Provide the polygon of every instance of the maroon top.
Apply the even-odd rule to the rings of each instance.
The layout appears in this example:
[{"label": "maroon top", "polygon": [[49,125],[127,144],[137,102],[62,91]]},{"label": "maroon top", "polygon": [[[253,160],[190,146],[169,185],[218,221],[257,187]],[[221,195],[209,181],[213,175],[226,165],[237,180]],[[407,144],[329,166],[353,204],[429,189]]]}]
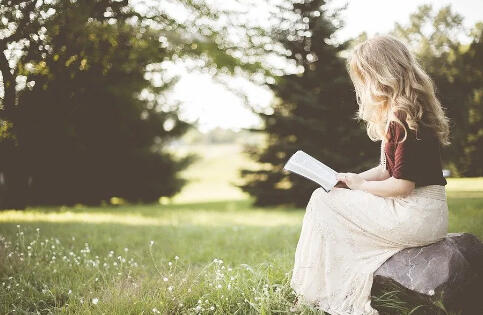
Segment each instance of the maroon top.
[{"label": "maroon top", "polygon": [[399,119],[404,123],[407,131],[407,137],[404,142],[397,144],[404,138],[405,134],[404,130],[398,122],[390,121],[388,133],[389,139],[386,143],[384,150],[386,158],[386,167],[391,177],[410,180],[414,182],[416,187],[430,185],[446,185],[447,182],[442,173],[442,166],[440,152],[440,145],[438,139],[430,132],[422,126],[419,127],[417,140],[415,131],[409,128],[405,120],[398,114]]}]

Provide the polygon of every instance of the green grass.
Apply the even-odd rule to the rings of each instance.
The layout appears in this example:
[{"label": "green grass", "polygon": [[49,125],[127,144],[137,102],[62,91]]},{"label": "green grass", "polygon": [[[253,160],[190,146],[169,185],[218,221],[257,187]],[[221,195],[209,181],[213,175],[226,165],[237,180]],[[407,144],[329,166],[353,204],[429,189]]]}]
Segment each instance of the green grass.
[{"label": "green grass", "polygon": [[[265,209],[251,207],[251,200],[233,192],[229,200],[222,200],[220,195],[212,201],[200,201],[210,186],[197,183],[199,191],[195,189],[169,204],[131,205],[104,207],[53,207],[29,208],[24,211],[0,211],[0,313],[16,314],[29,313],[146,314],[200,313],[233,314],[259,313],[264,314],[287,313],[294,299],[289,283],[294,254],[300,232],[304,209],[277,208]],[[448,192],[450,215],[449,232],[470,232],[483,239],[483,188],[483,178],[470,179],[449,179]],[[203,179],[209,171],[198,165],[189,171]],[[220,177],[236,178],[234,168]],[[316,313],[314,309],[305,307],[302,314]],[[398,306],[403,314],[408,314],[411,308]],[[186,202],[192,192],[195,202]],[[224,179],[208,179],[221,184]],[[220,154],[226,154],[225,149],[220,149]]]}]

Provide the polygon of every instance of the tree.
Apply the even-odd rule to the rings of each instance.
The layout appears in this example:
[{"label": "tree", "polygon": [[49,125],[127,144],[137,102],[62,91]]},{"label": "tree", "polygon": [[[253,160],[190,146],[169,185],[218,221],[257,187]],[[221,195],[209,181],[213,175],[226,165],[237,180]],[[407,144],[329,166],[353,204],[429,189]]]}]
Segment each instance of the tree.
[{"label": "tree", "polygon": [[297,206],[305,206],[310,194],[318,186],[310,181],[297,175],[285,173],[282,169],[289,156],[300,149],[317,158],[338,171],[358,171],[374,166],[379,156],[378,146],[370,141],[363,126],[353,122],[357,108],[353,86],[346,71],[345,61],[340,55],[346,48],[348,43],[332,44],[332,35],[341,25],[337,25],[337,12],[330,16],[324,6],[326,2],[319,0],[295,1],[286,6],[279,8],[280,26],[273,30],[272,37],[275,42],[281,44],[289,61],[297,66],[298,73],[284,74],[275,78],[275,82],[269,85],[276,97],[273,107],[273,113],[259,113],[264,123],[263,129],[251,129],[254,131],[267,133],[268,138],[265,148],[247,148],[248,153],[262,165],[262,169],[254,170],[245,169],[240,171],[246,182],[238,187],[254,196],[256,205],[293,204]]},{"label": "tree", "polygon": [[[177,177],[177,172],[188,165],[190,158],[178,160],[163,150],[168,140],[183,134],[189,126],[177,118],[177,106],[164,102],[163,93],[177,80],[167,78],[163,72],[162,62],[184,58],[202,59],[204,68],[224,73],[232,73],[237,69],[259,71],[260,64],[243,62],[228,52],[225,29],[215,31],[210,23],[218,18],[218,13],[199,1],[181,0],[177,3],[190,12],[189,18],[181,23],[174,19],[155,1],[152,7],[142,3],[134,10],[127,1],[102,0],[88,1],[53,0],[49,1],[35,0],[14,1],[2,0],[1,5],[0,60],[4,96],[2,102],[0,137],[0,186],[7,189],[0,204],[4,208],[23,208],[27,204],[71,204],[77,202],[95,204],[112,196],[124,197],[130,201],[153,201],[162,195],[171,196],[181,188],[184,181]],[[12,57],[12,49],[16,49],[18,58]],[[147,77],[158,77],[157,82]]]}]

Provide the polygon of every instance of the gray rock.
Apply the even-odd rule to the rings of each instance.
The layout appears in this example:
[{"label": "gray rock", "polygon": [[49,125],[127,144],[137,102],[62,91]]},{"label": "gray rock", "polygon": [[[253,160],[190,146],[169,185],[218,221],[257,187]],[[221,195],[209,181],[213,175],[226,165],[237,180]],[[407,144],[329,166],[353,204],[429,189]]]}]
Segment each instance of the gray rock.
[{"label": "gray rock", "polygon": [[[442,302],[446,310],[464,315],[483,315],[483,243],[474,235],[467,233],[449,233],[444,239],[435,243],[420,247],[406,248],[396,254],[383,263],[374,274],[374,280],[371,295],[378,297],[390,290],[397,289],[404,294],[406,300],[412,305],[434,305],[438,300]],[[382,314],[386,313],[382,309],[378,309]],[[427,314],[437,314],[434,310]]]}]

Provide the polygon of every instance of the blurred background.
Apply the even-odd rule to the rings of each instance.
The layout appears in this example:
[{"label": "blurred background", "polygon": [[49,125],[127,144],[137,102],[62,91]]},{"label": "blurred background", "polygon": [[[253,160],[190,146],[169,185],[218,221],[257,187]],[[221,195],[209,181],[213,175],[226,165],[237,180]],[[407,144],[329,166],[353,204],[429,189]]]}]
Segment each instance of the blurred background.
[{"label": "blurred background", "polygon": [[369,140],[362,123],[352,119],[357,108],[354,91],[344,64],[347,53],[353,45],[374,34],[392,34],[407,42],[436,83],[438,95],[451,120],[452,145],[443,149],[442,156],[446,177],[483,177],[483,3],[479,1],[343,1],[165,0],[161,1],[93,0],[89,1],[59,0],[42,1],[0,0],[0,98],[0,209],[18,209],[46,205],[114,205],[139,203],[158,204],[215,200],[252,200],[257,207],[284,204],[303,207],[316,185],[302,177],[282,172],[282,167],[290,155],[300,148],[340,172],[359,172],[378,164],[379,144]]}]

